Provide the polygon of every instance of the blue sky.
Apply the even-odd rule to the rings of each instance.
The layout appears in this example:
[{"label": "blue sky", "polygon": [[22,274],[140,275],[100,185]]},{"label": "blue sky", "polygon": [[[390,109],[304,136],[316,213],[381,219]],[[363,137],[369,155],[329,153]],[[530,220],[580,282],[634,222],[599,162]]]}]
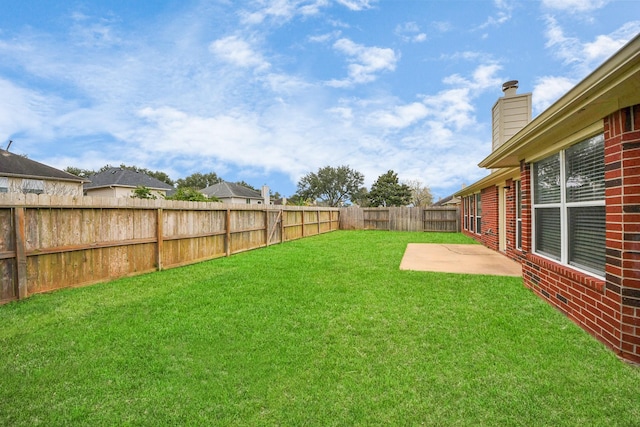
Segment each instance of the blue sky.
[{"label": "blue sky", "polygon": [[403,180],[418,180],[430,187],[435,198],[444,197],[488,174],[476,164],[489,154],[491,145],[491,108],[501,93],[501,83],[514,79],[521,81],[518,93],[532,92],[535,117],[640,32],[640,1],[574,0],[515,1],[345,0],[247,0],[61,1],[0,1],[0,148],[13,140],[11,151],[59,168],[73,166],[88,169],[124,163],[166,172],[175,180],[197,172],[214,172],[229,181],[243,180],[257,187],[266,184],[287,197],[295,192],[298,178],[323,166],[348,165],[364,174],[367,187],[390,168]]}]

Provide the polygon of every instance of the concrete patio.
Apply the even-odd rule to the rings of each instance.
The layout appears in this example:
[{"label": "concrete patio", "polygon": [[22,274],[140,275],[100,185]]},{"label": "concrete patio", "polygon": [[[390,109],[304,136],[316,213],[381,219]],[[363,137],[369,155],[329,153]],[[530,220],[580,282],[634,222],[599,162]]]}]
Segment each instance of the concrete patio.
[{"label": "concrete patio", "polygon": [[470,274],[499,275],[504,276],[522,276],[521,265],[501,254],[481,245],[465,244],[416,244],[410,243],[407,247],[400,265],[400,270],[409,270],[435,272]]}]

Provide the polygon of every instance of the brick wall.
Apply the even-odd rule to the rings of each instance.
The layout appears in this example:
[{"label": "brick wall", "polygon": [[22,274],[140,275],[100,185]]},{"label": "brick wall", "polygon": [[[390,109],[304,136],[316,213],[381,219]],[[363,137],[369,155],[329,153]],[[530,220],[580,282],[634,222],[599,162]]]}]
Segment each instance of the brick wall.
[{"label": "brick wall", "polygon": [[604,119],[605,156],[606,244],[606,280],[600,280],[531,253],[530,165],[521,164],[521,172],[523,199],[523,252],[526,258],[523,264],[523,277],[525,285],[562,312],[625,359],[640,364],[640,105],[623,109]]},{"label": "brick wall", "polygon": [[505,223],[506,227],[506,255],[510,258],[518,262],[524,262],[524,254],[522,250],[516,248],[517,240],[517,234],[516,230],[517,224],[517,202],[516,181],[509,180],[505,183],[508,189],[505,189],[506,193],[505,197],[506,199],[506,219]]},{"label": "brick wall", "polygon": [[606,215],[607,250],[606,267],[607,291],[617,296],[621,305],[621,335],[620,346],[623,357],[640,363],[640,105],[636,105],[618,111],[605,119],[605,151]]},{"label": "brick wall", "polygon": [[497,251],[499,250],[499,188],[496,186],[492,186],[481,190],[482,210],[482,226],[481,230],[482,232],[480,240],[484,246]]}]

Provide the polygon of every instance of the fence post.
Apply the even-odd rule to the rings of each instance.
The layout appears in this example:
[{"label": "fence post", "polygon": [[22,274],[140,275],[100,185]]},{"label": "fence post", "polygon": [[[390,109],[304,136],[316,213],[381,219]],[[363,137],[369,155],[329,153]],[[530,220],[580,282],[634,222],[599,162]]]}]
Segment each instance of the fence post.
[{"label": "fence post", "polygon": [[230,242],[231,236],[231,210],[227,208],[226,212],[225,237],[225,253],[228,258],[231,254],[231,240]]},{"label": "fence post", "polygon": [[161,271],[163,267],[162,265],[163,247],[163,211],[162,207],[157,209],[156,225],[157,243],[156,250],[156,254],[157,270]]},{"label": "fence post", "polygon": [[15,248],[17,269],[16,282],[16,293],[19,299],[23,299],[27,297],[27,263],[25,247],[25,211],[23,207],[16,207],[14,210],[15,236]]},{"label": "fence post", "polygon": [[269,230],[270,212],[266,206],[265,205],[264,211],[265,219],[264,217],[265,243],[265,247],[269,246],[270,235],[269,234]]}]

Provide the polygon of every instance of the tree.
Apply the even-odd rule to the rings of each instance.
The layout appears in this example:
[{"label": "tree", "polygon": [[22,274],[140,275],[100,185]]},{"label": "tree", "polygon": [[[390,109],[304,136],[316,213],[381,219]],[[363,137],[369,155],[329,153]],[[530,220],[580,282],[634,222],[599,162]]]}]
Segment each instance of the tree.
[{"label": "tree", "polygon": [[218,174],[214,172],[204,174],[202,173],[195,173],[186,177],[187,178],[179,179],[177,181],[177,188],[183,188],[187,187],[197,189],[202,189],[221,182],[224,180],[216,175]]},{"label": "tree", "polygon": [[290,206],[309,206],[311,205],[311,201],[309,199],[305,199],[300,196],[301,195],[295,194],[288,198],[287,197],[287,202],[286,204]]},{"label": "tree", "polygon": [[368,189],[367,191],[366,187],[362,187],[359,191],[352,195],[351,199],[352,203],[359,206],[360,207],[368,207],[370,206],[369,197],[368,199],[369,194]]},{"label": "tree", "polygon": [[132,198],[149,199],[157,199],[156,195],[154,195],[150,189],[144,186],[137,186],[133,191]]},{"label": "tree", "polygon": [[430,206],[433,201],[433,197],[430,190],[429,186],[423,186],[421,180],[408,180],[403,182],[410,188],[411,192],[411,203],[415,206],[419,206],[423,207]]},{"label": "tree", "polygon": [[82,178],[85,178],[96,173],[94,170],[83,169],[75,167],[69,166],[64,169],[64,171],[65,171],[72,174]]},{"label": "tree", "polygon": [[360,173],[346,166],[334,167],[327,166],[319,169],[317,173],[310,173],[304,176],[297,184],[297,195],[304,199],[320,200],[328,206],[341,206],[361,189],[365,177]]},{"label": "tree", "polygon": [[252,190],[260,192],[260,190],[254,187],[242,180],[241,181],[237,181],[236,184],[239,185],[243,186]]},{"label": "tree", "polygon": [[380,176],[372,186],[368,196],[369,201],[371,206],[407,206],[411,201],[411,189],[405,184],[400,184],[397,175],[394,171],[390,170],[388,172]]},{"label": "tree", "polygon": [[215,197],[208,197],[203,194],[199,191],[193,188],[187,187],[179,187],[176,191],[172,196],[167,196],[166,199],[169,200],[195,201],[202,202],[219,202],[219,199]]}]

